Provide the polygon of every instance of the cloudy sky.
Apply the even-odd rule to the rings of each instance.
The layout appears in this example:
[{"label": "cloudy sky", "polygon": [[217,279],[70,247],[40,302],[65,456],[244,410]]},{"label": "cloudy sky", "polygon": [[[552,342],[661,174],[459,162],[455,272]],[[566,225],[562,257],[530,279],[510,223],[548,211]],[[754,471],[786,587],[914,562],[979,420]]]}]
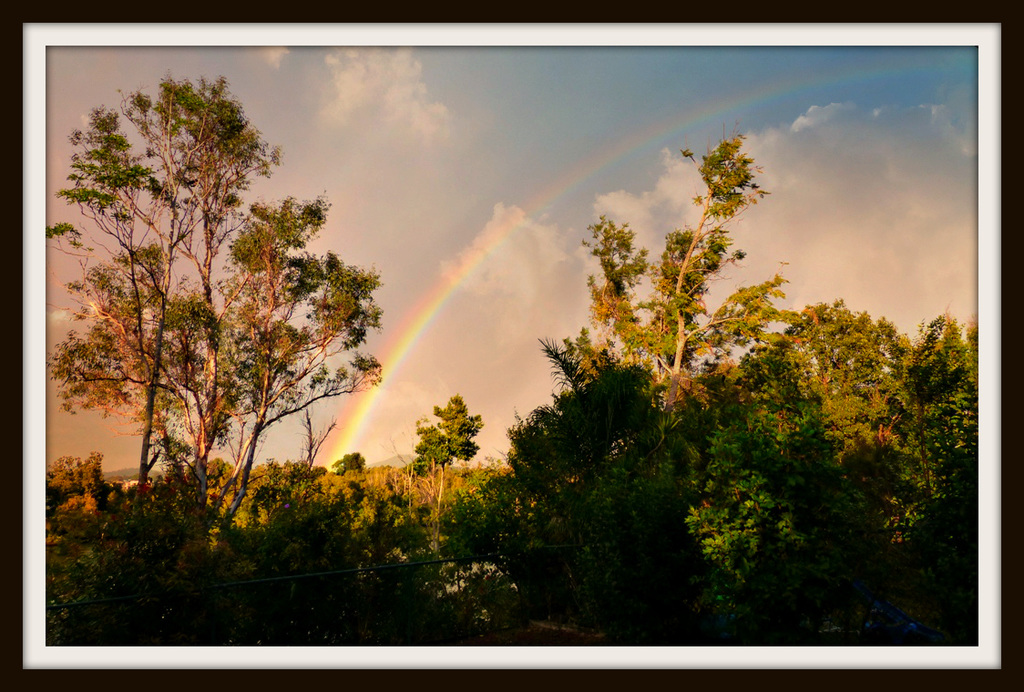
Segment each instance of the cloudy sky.
[{"label": "cloudy sky", "polygon": [[[78,220],[77,212],[52,198],[68,172],[68,135],[96,105],[118,106],[119,90],[154,89],[164,75],[190,79],[224,77],[265,139],[284,148],[283,164],[270,180],[253,186],[252,199],[328,197],[332,205],[328,224],[313,248],[380,271],[383,329],[365,347],[385,364],[384,383],[372,393],[329,402],[315,411],[317,426],[338,422],[318,461],[328,465],[345,453],[358,450],[373,463],[412,450],[416,421],[458,392],[484,421],[479,459],[503,457],[508,426],[551,398],[553,380],[537,340],[573,337],[588,324],[586,277],[597,268],[580,243],[601,214],[633,226],[641,243],[657,255],[665,233],[694,219],[690,201],[699,190],[693,166],[678,154],[684,146],[701,153],[724,134],[743,132],[770,196],[745,214],[734,235],[748,258],[730,277],[734,284],[761,282],[783,266],[789,308],[842,298],[851,309],[890,319],[906,333],[946,311],[964,322],[979,313],[979,244],[995,234],[991,217],[979,216],[979,159],[984,180],[987,151],[979,143],[978,101],[986,101],[984,76],[979,98],[979,50],[972,35],[872,32],[870,27],[832,34],[807,27],[783,33],[750,33],[735,47],[708,45],[713,28],[650,37],[624,31],[509,34],[497,40],[460,33],[435,35],[283,30],[250,38],[216,34],[63,35],[45,50],[45,223]],[[72,416],[56,411],[53,384],[47,385],[46,459],[102,451],[109,469],[135,465],[138,441],[89,412]],[[47,349],[69,326],[61,284],[77,276],[77,266],[51,249],[45,256]],[[274,428],[263,449],[263,458],[295,459],[302,443],[297,427]],[[267,43],[162,48],[158,43]],[[557,45],[450,45],[470,43]]]}]

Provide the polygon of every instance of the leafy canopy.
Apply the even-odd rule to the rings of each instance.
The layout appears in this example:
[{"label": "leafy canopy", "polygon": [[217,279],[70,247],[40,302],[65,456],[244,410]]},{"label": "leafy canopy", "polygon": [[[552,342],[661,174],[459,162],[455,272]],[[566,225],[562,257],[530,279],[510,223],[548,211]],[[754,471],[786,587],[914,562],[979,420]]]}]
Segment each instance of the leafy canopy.
[{"label": "leafy canopy", "polygon": [[414,449],[417,455],[416,468],[423,470],[435,465],[443,468],[456,460],[467,461],[473,458],[480,449],[474,439],[483,426],[482,416],[470,414],[467,406],[461,395],[457,394],[451,397],[447,405],[443,407],[435,406],[432,413],[441,421],[436,425],[428,423],[427,419],[421,419],[417,425],[417,434],[420,440]]},{"label": "leafy canopy", "polygon": [[[664,403],[670,407],[677,401],[681,381],[693,372],[697,362],[728,354],[733,346],[742,346],[762,337],[767,323],[778,316],[772,300],[784,296],[780,288],[785,281],[779,274],[761,284],[739,288],[716,308],[707,305],[708,292],[727,267],[741,261],[746,256],[742,250],[731,250],[730,222],[768,194],[754,181],[759,169],[742,148],[744,137],[740,134],[724,140],[702,157],[698,170],[705,190],[692,199],[699,213],[697,224],[668,232],[659,261],[649,261],[647,249],[635,247],[635,233],[626,223],[621,225],[605,217],[590,227],[592,239],[583,243],[600,262],[601,276],[589,276],[592,318],[611,344],[617,346],[626,362],[642,364],[653,371],[657,381],[669,384]],[[686,149],[684,157],[694,160],[693,153]],[[646,285],[646,296],[637,294]]]}]

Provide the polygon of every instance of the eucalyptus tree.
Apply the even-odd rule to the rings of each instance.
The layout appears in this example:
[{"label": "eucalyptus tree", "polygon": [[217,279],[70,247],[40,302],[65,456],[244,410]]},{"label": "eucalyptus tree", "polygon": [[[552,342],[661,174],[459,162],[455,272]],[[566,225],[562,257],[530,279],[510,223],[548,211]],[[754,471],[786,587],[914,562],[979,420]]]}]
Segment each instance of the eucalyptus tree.
[{"label": "eucalyptus tree", "polygon": [[[318,257],[306,251],[307,245],[323,227],[329,205],[324,199],[303,202],[288,198],[277,204],[253,204],[246,226],[232,242],[230,276],[224,283],[224,291],[233,297],[224,336],[228,342],[232,401],[227,411],[233,422],[233,468],[214,501],[219,508],[230,496],[226,510],[233,515],[243,499],[259,445],[269,428],[288,416],[307,411],[315,402],[362,390],[379,382],[380,365],[375,358],[355,351],[364,342],[369,331],[379,328],[382,312],[372,296],[381,283],[376,271],[347,265],[332,251]],[[355,352],[348,363],[338,362],[348,352]]]},{"label": "eucalyptus tree", "polygon": [[[665,236],[665,247],[658,261],[649,261],[647,249],[635,247],[635,232],[626,224],[619,224],[603,216],[591,228],[592,240],[583,242],[600,262],[602,275],[589,277],[592,319],[615,342],[626,362],[641,363],[652,369],[658,382],[667,384],[664,400],[665,408],[672,408],[679,398],[680,390],[699,360],[728,353],[733,346],[746,344],[762,335],[766,324],[778,315],[771,301],[783,296],[781,274],[754,286],[739,288],[716,307],[707,305],[708,292],[727,267],[745,258],[743,250],[729,250],[733,244],[730,223],[767,194],[754,179],[760,171],[753,159],[742,150],[744,137],[737,135],[723,140],[700,159],[698,170],[705,189],[692,200],[699,212],[696,224],[672,231]],[[692,150],[682,150],[683,156],[697,163]],[[637,295],[647,278],[649,282],[646,296]]]},{"label": "eucalyptus tree", "polygon": [[[78,405],[137,420],[141,437],[139,481],[144,484],[159,455],[152,452],[154,435],[164,424],[157,401],[164,384],[163,368],[168,309],[181,291],[181,260],[193,269],[206,311],[215,318],[224,308],[216,303],[214,284],[217,257],[225,241],[240,227],[244,214],[242,195],[254,177],[267,177],[280,161],[280,150],[267,144],[230,93],[226,80],[177,80],[165,76],[153,97],[140,89],[124,95],[119,110],[100,106],[91,112],[86,129],[73,131],[69,139],[74,148],[68,179],[70,185],[56,193],[69,204],[77,206],[86,223],[81,227],[64,221],[47,227],[47,237],[68,241],[71,251],[82,254],[83,278],[67,285],[80,306],[74,317],[90,326],[83,336],[73,331],[51,356],[52,375],[62,382],[61,393],[68,408]],[[207,328],[203,370],[207,392],[218,392],[219,330]],[[216,393],[205,404],[210,420],[219,401]],[[211,442],[219,431],[209,430],[202,435]]]}]

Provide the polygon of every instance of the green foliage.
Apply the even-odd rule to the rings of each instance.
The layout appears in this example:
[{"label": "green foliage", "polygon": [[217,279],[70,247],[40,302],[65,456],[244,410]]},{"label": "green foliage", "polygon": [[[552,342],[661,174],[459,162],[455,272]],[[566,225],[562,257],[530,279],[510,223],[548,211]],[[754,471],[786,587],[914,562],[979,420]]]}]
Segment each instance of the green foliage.
[{"label": "green foliage", "polygon": [[415,448],[416,456],[410,470],[420,477],[415,481],[418,492],[431,507],[429,520],[433,527],[432,546],[435,552],[440,551],[445,479],[445,470],[454,460],[468,461],[474,457],[480,447],[473,440],[483,426],[482,416],[471,415],[461,395],[453,395],[445,407],[434,406],[434,415],[441,420],[437,425],[429,425],[426,419],[420,420],[417,425],[418,443]]},{"label": "green foliage", "polygon": [[[512,546],[515,541],[525,539],[525,534],[519,531],[517,520],[519,514],[515,499],[515,489],[510,478],[511,468],[506,464],[496,464],[485,467],[470,474],[462,485],[454,489],[451,510],[445,517],[445,526],[448,537],[447,550],[450,555],[484,555],[498,552],[503,547]],[[524,545],[518,544],[513,552],[518,552]]]},{"label": "green foliage", "polygon": [[855,523],[857,498],[852,489],[844,484],[814,405],[798,404],[790,406],[738,411],[734,423],[712,435],[708,465],[703,474],[700,503],[690,509],[687,524],[701,543],[704,554],[712,568],[705,597],[706,605],[735,618],[736,634],[744,643],[797,643],[817,631],[805,629],[808,622],[816,627],[827,612],[841,604],[834,601],[846,593],[856,542],[861,536]]},{"label": "green foliage", "polygon": [[277,205],[254,204],[249,223],[231,245],[231,273],[226,292],[233,297],[233,309],[228,315],[231,360],[227,363],[230,388],[239,443],[232,476],[222,490],[218,503],[230,497],[229,512],[236,511],[245,494],[256,451],[264,433],[281,419],[303,411],[319,401],[371,387],[379,381],[381,367],[374,357],[355,352],[347,366],[332,367],[337,358],[361,346],[369,330],[380,328],[381,311],[372,298],[380,283],[377,272],[347,265],[331,252],[320,258],[305,252],[306,245],[316,236],[326,219],[327,203],[321,199],[303,203],[290,198]]},{"label": "green foliage", "polygon": [[[63,222],[46,229],[48,239],[67,240],[76,251],[85,251],[95,260],[81,282],[70,282],[67,288],[81,307],[76,316],[92,325],[84,336],[73,334],[51,356],[51,366],[67,405],[98,409],[137,426],[141,439],[139,474],[142,483],[158,461],[150,448],[162,437],[180,437],[182,426],[162,414],[172,405],[185,417],[184,404],[194,402],[202,421],[194,429],[199,498],[205,498],[205,466],[209,450],[222,432],[221,391],[216,377],[220,335],[210,320],[219,312],[213,297],[215,262],[221,246],[242,222],[242,195],[253,177],[267,176],[280,160],[280,151],[267,146],[230,93],[225,80],[178,81],[165,76],[154,98],[141,91],[125,94],[119,110],[99,106],[90,113],[88,127],[71,133],[72,155],[67,187],[56,195],[79,210],[87,224],[82,229]],[[182,382],[174,382],[174,373],[165,373],[165,342],[168,314],[180,297],[196,292],[182,268],[190,264],[208,309],[196,338],[180,346],[177,356],[189,376]],[[87,235],[101,250],[97,253],[82,242]],[[182,333],[186,311],[178,314],[178,333]]]},{"label": "green foliage", "polygon": [[55,511],[74,498],[80,498],[81,502],[76,503],[93,510],[102,510],[112,489],[103,479],[102,463],[103,455],[94,451],[86,460],[75,457],[66,456],[58,458],[47,470],[46,488],[47,492],[46,505],[47,518],[52,517]]},{"label": "green foliage", "polygon": [[460,394],[453,395],[445,407],[435,406],[433,413],[441,421],[436,425],[429,425],[425,418],[417,424],[417,434],[420,440],[415,449],[417,456],[414,467],[421,472],[434,466],[444,467],[457,460],[471,460],[480,449],[474,439],[483,426],[482,416],[472,415]]},{"label": "green foliage", "polygon": [[114,496],[103,511],[93,512],[78,525],[75,532],[47,542],[47,603],[85,602],[106,599],[125,599],[49,612],[47,642],[53,644],[105,645],[196,644],[210,612],[188,607],[189,596],[215,576],[231,578],[233,567],[228,555],[209,542],[207,516],[197,511],[190,488],[173,476],[166,476]]},{"label": "green foliage", "polygon": [[[73,534],[52,535],[48,549],[48,598],[51,603],[102,601],[49,611],[48,641],[53,645],[358,644],[419,643],[464,636],[507,624],[514,590],[493,566],[427,567],[361,572],[359,568],[415,561],[427,552],[427,533],[407,511],[406,499],[390,474],[350,472],[343,477],[297,463],[262,464],[235,522],[218,524],[198,513],[187,486],[171,475],[139,489],[101,511],[86,512]],[[486,611],[477,608],[477,597],[490,600]]]},{"label": "green foliage", "polygon": [[341,475],[350,472],[361,472],[365,469],[366,461],[361,453],[355,452],[346,454],[341,458],[334,462],[331,468],[334,473]]},{"label": "green foliage", "polygon": [[901,428],[906,443],[907,461],[900,504],[904,518],[898,525],[902,538],[921,564],[923,584],[935,597],[933,606],[943,628],[957,640],[969,645],[977,642],[978,626],[979,465],[978,448],[978,325],[970,323],[965,331],[954,319],[944,315],[922,326],[905,359],[905,385],[902,398],[904,422]]},{"label": "green foliage", "polygon": [[[762,338],[766,325],[779,316],[772,301],[783,296],[781,274],[755,286],[741,287],[714,308],[707,306],[708,291],[727,266],[740,262],[745,256],[741,250],[730,251],[732,240],[728,223],[767,194],[754,180],[759,170],[742,148],[742,134],[723,140],[703,157],[698,169],[705,191],[693,200],[700,213],[697,225],[668,232],[659,262],[650,263],[647,258],[647,250],[634,248],[635,233],[626,224],[620,225],[604,217],[590,227],[592,242],[583,242],[600,261],[602,277],[589,276],[592,319],[618,347],[626,362],[640,364],[650,369],[658,382],[667,382],[665,406],[675,406],[680,389],[700,362],[727,356],[734,346],[744,346]],[[652,286],[644,299],[635,294],[645,276]],[[682,152],[685,157],[692,158],[691,152]]]},{"label": "green foliage", "polygon": [[71,185],[57,195],[78,208],[87,222],[83,230],[63,222],[46,229],[49,239],[70,239],[79,250],[85,234],[101,239],[102,252],[68,288],[81,307],[75,318],[89,325],[84,333],[72,332],[50,357],[50,367],[67,409],[93,408],[130,422],[141,436],[140,482],[159,461],[173,468],[188,466],[200,506],[208,500],[210,451],[231,441],[238,454],[214,504],[238,510],[261,437],[280,419],[301,412],[318,401],[372,386],[379,378],[379,363],[371,356],[351,352],[349,364],[339,366],[337,357],[362,345],[369,331],[380,327],[381,311],[372,298],[381,281],[377,272],[349,266],[331,251],[317,258],[306,249],[325,224],[329,206],[326,200],[243,203],[252,179],[267,176],[280,162],[280,150],[267,145],[223,80],[176,80],[167,76],[153,95],[140,91],[125,95],[119,110],[96,108],[86,128],[72,133]]},{"label": "green foliage", "polygon": [[672,416],[656,405],[649,373],[641,367],[586,356],[579,348],[543,343],[560,389],[550,405],[540,407],[510,430],[509,471],[495,474],[472,498],[462,497],[455,512],[483,530],[474,532],[474,548],[495,547],[505,556],[503,564],[519,587],[525,613],[531,617],[569,619],[600,627],[622,643],[687,642],[696,637],[695,593],[690,583],[702,570],[699,554],[681,519],[689,505],[689,491],[676,471],[687,467],[688,445],[675,434]]},{"label": "green foliage", "polygon": [[[977,340],[947,320],[935,321],[912,342],[901,338],[862,342],[839,327],[854,316],[835,305],[814,307],[818,324],[792,320],[791,328],[732,363],[695,376],[681,405],[665,411],[649,372],[594,350],[583,337],[574,344],[543,344],[559,388],[552,400],[512,428],[508,463],[452,471],[449,507],[429,517],[420,512],[419,478],[395,469],[347,470],[343,475],[293,462],[259,465],[233,522],[210,521],[212,509],[198,511],[180,469],[125,496],[96,484],[99,459],[62,461],[49,475],[48,592],[51,603],[140,594],[140,599],[51,610],[48,633],[53,644],[383,644],[436,642],[539,618],[598,627],[614,644],[703,645],[724,634],[745,645],[856,643],[868,612],[849,585],[857,578],[914,615],[945,630],[954,644],[977,640]],[[864,418],[837,416],[829,400],[857,399],[873,387],[884,388],[887,407],[857,409]],[[886,438],[865,440],[863,422],[890,415],[897,406],[905,414],[921,409],[924,419],[897,420]],[[476,562],[415,565],[442,547],[446,556],[483,555]],[[918,478],[918,445],[923,443],[932,473],[930,489]],[[911,506],[915,521],[889,525],[892,509]],[[225,461],[210,463],[213,484],[231,474]],[[879,344],[893,344],[901,359],[878,353]],[[384,564],[408,568],[362,572],[359,567]],[[871,322],[855,318],[864,336],[871,337]],[[822,354],[839,354],[830,371]]]},{"label": "green foliage", "polygon": [[356,354],[349,368],[325,369],[328,358],[361,345],[369,330],[380,327],[381,311],[371,296],[380,285],[378,273],[346,265],[330,252],[321,259],[302,252],[324,224],[327,206],[324,200],[301,203],[289,198],[277,206],[254,205],[250,223],[232,244],[232,291],[235,295],[235,311],[231,316],[236,383],[243,411],[255,415],[263,426],[303,408],[311,402],[373,384],[379,376],[379,366],[374,359]]},{"label": "green foliage", "polygon": [[865,519],[875,523],[864,539],[864,545],[874,552],[876,560],[862,566],[857,575],[870,581],[879,593],[898,587],[903,569],[894,569],[892,561],[900,561],[898,546],[891,542],[901,521],[902,479],[907,462],[906,447],[900,430],[904,417],[901,404],[905,355],[908,348],[908,339],[885,319],[874,320],[866,313],[853,313],[841,299],[830,304],[821,303],[787,314],[784,334],[772,345],[776,354],[786,353],[799,377],[796,395],[818,402],[826,437],[834,447],[845,478],[864,498]]},{"label": "green foliage", "polygon": [[692,493],[665,467],[655,474],[632,474],[627,465],[617,465],[600,478],[589,495],[583,515],[586,529],[585,543],[578,556],[579,587],[578,596],[585,621],[595,623],[614,642],[641,645],[685,645],[700,642],[700,613],[699,608],[700,584],[706,569],[696,541],[681,522],[692,502]]},{"label": "green foliage", "polygon": [[902,358],[906,350],[906,340],[887,319],[874,320],[866,313],[852,313],[841,299],[831,304],[817,304],[787,315],[786,337],[794,352],[799,355],[808,393],[821,401],[829,438],[837,444],[842,455],[868,444],[884,446],[893,442],[893,428],[899,417],[896,407]]},{"label": "green foliage", "polygon": [[107,415],[124,415],[144,409],[144,389],[138,386],[150,377],[151,359],[147,347],[143,347],[151,332],[152,324],[148,317],[161,308],[159,292],[153,286],[131,281],[131,274],[143,267],[156,274],[160,264],[153,264],[156,249],[149,245],[130,256],[123,253],[86,269],[81,280],[69,283],[68,288],[88,303],[88,311],[74,314],[74,320],[89,325],[84,335],[72,330],[48,358],[51,376],[62,384],[58,390],[64,410],[73,411],[79,408],[98,410]]}]

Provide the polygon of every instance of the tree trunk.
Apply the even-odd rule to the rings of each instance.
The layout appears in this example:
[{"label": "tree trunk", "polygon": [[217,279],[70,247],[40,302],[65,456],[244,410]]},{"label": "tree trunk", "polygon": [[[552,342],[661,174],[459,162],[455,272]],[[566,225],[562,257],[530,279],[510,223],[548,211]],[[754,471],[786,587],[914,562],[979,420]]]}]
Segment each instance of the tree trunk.
[{"label": "tree trunk", "polygon": [[159,384],[160,365],[162,358],[163,337],[164,329],[164,315],[166,307],[166,296],[161,301],[161,313],[158,324],[152,365],[147,390],[146,406],[144,415],[138,484],[142,487],[148,483],[148,476],[155,459],[150,461],[150,451],[155,413],[155,402],[156,394]]},{"label": "tree trunk", "polygon": [[238,484],[227,512],[229,517],[233,517],[237,511],[246,493],[248,480],[250,474],[259,440],[263,431],[262,423],[257,423],[254,428],[240,473],[238,480]]}]

